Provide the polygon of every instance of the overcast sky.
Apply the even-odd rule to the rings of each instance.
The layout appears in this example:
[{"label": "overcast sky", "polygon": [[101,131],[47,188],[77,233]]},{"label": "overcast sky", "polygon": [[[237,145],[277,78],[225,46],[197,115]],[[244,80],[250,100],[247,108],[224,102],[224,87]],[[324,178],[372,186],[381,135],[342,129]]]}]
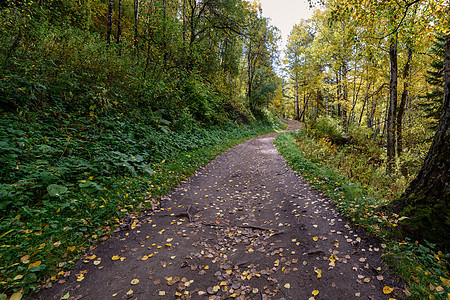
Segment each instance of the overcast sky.
[{"label": "overcast sky", "polygon": [[260,0],[262,6],[263,12],[263,16],[268,17],[272,20],[271,24],[277,27],[281,30],[282,36],[282,46],[283,51],[287,42],[287,38],[289,34],[292,29],[293,25],[299,23],[300,19],[306,19],[310,18],[312,14],[312,10],[310,10],[307,0]]}]

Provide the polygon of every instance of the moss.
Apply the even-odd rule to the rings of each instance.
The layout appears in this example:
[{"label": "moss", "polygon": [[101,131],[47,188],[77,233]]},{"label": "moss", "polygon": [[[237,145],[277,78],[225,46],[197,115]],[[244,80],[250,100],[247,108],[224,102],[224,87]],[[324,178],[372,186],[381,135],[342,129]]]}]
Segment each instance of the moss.
[{"label": "moss", "polygon": [[400,212],[400,217],[407,217],[400,222],[401,228],[405,236],[408,236],[414,239],[427,240],[447,249],[450,248],[450,240],[449,236],[450,222],[448,204],[441,198],[430,197],[421,193],[408,195],[408,198],[402,198],[397,200],[403,204],[403,207]]}]

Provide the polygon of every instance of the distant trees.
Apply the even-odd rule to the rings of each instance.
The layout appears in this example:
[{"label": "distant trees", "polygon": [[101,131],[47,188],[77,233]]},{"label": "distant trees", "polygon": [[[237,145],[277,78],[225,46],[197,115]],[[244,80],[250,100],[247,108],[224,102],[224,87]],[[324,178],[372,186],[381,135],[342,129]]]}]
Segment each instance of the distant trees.
[{"label": "distant trees", "polygon": [[[30,55],[18,59],[32,59],[31,50],[40,46],[44,56],[40,59],[54,62],[58,69],[68,70],[68,63],[74,73],[64,79],[70,87],[70,78],[76,78],[79,84],[72,86],[81,89],[82,84],[93,90],[89,93],[62,91],[60,95],[38,94],[37,98],[45,102],[49,100],[67,102],[74,97],[93,117],[99,108],[112,107],[111,103],[128,103],[134,107],[145,107],[154,112],[158,111],[171,122],[183,114],[194,114],[203,122],[218,122],[233,114],[250,120],[267,108],[280,82],[274,70],[277,60],[279,32],[262,16],[259,4],[240,0],[109,0],[70,1],[37,1],[12,2],[4,6],[0,22],[2,32],[10,32],[1,38],[1,50],[8,56],[8,49],[24,51]],[[125,92],[129,93],[125,101],[112,101],[113,96]],[[52,32],[36,44],[35,39],[37,32]],[[89,61],[89,68],[72,66]],[[6,101],[14,102],[16,98],[5,96]],[[18,37],[17,48],[10,40]],[[102,58],[108,59],[108,64],[99,63]],[[4,84],[17,85],[16,81],[8,81]],[[76,61],[85,55],[84,62]],[[104,76],[107,83],[99,79]],[[100,96],[95,89],[101,90]],[[115,88],[121,93],[114,93]],[[35,45],[28,48],[24,45]],[[69,43],[72,49],[67,48]]]}]

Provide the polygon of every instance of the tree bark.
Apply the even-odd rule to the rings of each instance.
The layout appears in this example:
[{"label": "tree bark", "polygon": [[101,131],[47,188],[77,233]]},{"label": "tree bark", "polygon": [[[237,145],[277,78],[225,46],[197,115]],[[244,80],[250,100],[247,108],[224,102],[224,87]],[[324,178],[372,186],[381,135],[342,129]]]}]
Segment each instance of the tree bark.
[{"label": "tree bark", "polygon": [[108,12],[107,29],[107,45],[110,45],[111,40],[112,24],[113,8],[114,0],[109,0],[108,8]]},{"label": "tree bark", "polygon": [[410,184],[401,198],[393,203],[392,210],[407,218],[400,223],[402,228],[407,235],[411,235],[415,238],[421,238],[437,243],[446,248],[450,247],[450,218],[449,214],[450,210],[450,190],[448,184],[448,173],[450,166],[450,161],[448,157],[450,146],[450,114],[449,110],[450,100],[450,35],[446,35],[445,40],[444,79],[444,98],[443,105],[438,127],[429,151],[417,176]]},{"label": "tree bark", "polygon": [[122,27],[121,23],[122,13],[122,0],[119,0],[118,7],[119,13],[118,11],[117,28],[118,32],[117,33],[117,43],[119,46],[118,53],[120,57],[121,55],[121,51],[122,51],[121,47],[122,37]]},{"label": "tree bark", "polygon": [[396,162],[395,155],[396,153],[395,148],[396,144],[395,129],[395,119],[397,107],[397,45],[397,41],[396,37],[392,37],[389,50],[390,66],[390,75],[389,98],[389,105],[387,115],[387,122],[386,126],[387,138],[387,173],[390,174],[394,173]]},{"label": "tree bark", "polygon": [[133,1],[134,7],[134,45],[135,55],[138,56],[138,28],[139,14],[140,0],[135,0]]},{"label": "tree bark", "polygon": [[403,120],[403,116],[405,112],[406,105],[409,91],[409,83],[408,79],[411,67],[412,51],[410,47],[408,47],[407,54],[407,61],[404,68],[403,73],[404,86],[399,107],[398,106],[397,119],[397,156],[400,157],[403,151],[403,141],[402,136]]}]

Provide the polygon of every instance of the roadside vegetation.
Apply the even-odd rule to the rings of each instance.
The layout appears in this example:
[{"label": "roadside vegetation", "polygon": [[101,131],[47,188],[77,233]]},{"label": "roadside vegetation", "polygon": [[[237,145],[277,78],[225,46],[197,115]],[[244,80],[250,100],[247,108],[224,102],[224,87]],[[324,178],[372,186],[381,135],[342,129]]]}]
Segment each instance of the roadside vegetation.
[{"label": "roadside vegetation", "polygon": [[[344,135],[337,121],[327,117],[323,117],[311,122],[307,122],[306,129],[280,135],[275,140],[276,145],[291,167],[303,177],[315,188],[322,191],[350,221],[379,239],[384,249],[383,258],[397,275],[404,280],[407,285],[406,294],[412,299],[447,299],[450,292],[449,266],[450,260],[450,253],[435,245],[426,241],[417,241],[410,238],[398,240],[398,229],[399,223],[402,219],[398,214],[390,213],[385,209],[390,202],[398,198],[410,180],[400,173],[393,177],[387,176],[385,172],[385,154],[377,143],[370,137],[370,131],[365,132],[363,127],[349,130],[349,134]],[[414,162],[421,157],[414,156],[411,160],[410,167],[404,172],[413,177],[417,174],[420,163]]]}]

